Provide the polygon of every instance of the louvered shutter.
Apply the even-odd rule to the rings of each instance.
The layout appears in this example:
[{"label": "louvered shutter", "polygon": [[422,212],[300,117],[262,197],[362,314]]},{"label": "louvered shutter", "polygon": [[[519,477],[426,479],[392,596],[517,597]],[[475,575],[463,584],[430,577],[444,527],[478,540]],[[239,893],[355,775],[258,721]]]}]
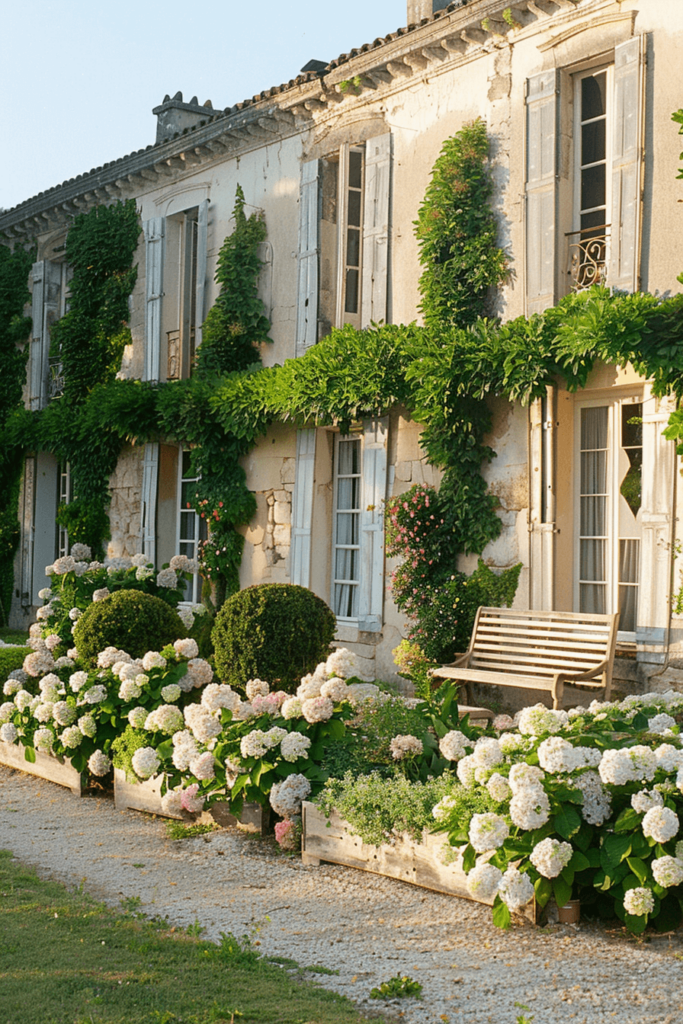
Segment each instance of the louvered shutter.
[{"label": "louvered shutter", "polygon": [[359,614],[358,627],[360,631],[379,632],[382,627],[384,584],[384,503],[386,494],[388,417],[365,422],[362,461],[362,493],[360,523],[360,547],[361,569],[359,595]]},{"label": "louvered shutter", "polygon": [[391,133],[366,141],[365,181],[363,223],[361,326],[366,328],[372,322],[387,321],[387,290],[388,268],[390,177],[391,173]]},{"label": "louvered shutter", "polygon": [[313,505],[316,433],[315,429],[297,430],[295,482],[293,495],[290,582],[309,588],[310,582],[311,529]]},{"label": "louvered shutter", "polygon": [[204,200],[199,206],[198,210],[197,231],[196,293],[194,330],[195,334],[195,351],[200,347],[202,339],[202,328],[205,317],[205,306],[207,267],[208,217],[209,200]]},{"label": "louvered shutter", "polygon": [[296,355],[300,356],[317,341],[319,239],[319,160],[313,160],[303,163],[300,193],[298,256]]},{"label": "louvered shutter", "polygon": [[612,199],[611,222],[611,256],[607,283],[612,287],[632,292],[638,290],[640,206],[641,150],[642,42],[643,37],[639,36],[615,47],[614,84],[614,121],[612,137]]},{"label": "louvered shutter", "polygon": [[162,324],[163,268],[164,250],[165,218],[157,217],[143,222],[145,242],[146,290],[145,343],[143,380],[158,380],[160,373],[161,332]]},{"label": "louvered shutter", "polygon": [[557,72],[551,69],[527,80],[526,107],[526,272],[526,310],[528,315],[541,312],[555,303],[556,200]]},{"label": "louvered shutter", "polygon": [[147,443],[144,447],[142,488],[141,499],[141,549],[151,562],[155,562],[156,530],[156,509],[158,485],[159,443]]}]

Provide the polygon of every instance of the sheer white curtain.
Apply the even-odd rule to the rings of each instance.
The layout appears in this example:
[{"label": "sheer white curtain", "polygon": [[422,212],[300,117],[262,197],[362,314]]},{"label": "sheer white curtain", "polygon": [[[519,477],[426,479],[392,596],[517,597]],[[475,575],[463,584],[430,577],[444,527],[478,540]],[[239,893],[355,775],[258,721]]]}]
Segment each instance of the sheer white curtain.
[{"label": "sheer white curtain", "polygon": [[337,453],[335,505],[334,565],[333,611],[339,618],[356,618],[358,613],[359,554],[361,441],[357,438],[337,438]]},{"label": "sheer white curtain", "polygon": [[580,576],[580,610],[589,613],[605,613],[607,603],[607,512],[608,490],[608,420],[609,408],[605,406],[581,409],[581,440],[580,471],[581,475],[579,572]]}]

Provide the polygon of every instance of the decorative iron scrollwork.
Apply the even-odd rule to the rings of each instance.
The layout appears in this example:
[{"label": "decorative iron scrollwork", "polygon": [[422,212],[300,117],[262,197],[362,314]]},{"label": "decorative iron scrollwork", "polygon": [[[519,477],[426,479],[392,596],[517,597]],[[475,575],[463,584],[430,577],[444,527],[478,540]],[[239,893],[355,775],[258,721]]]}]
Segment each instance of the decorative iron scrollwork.
[{"label": "decorative iron scrollwork", "polygon": [[578,240],[569,242],[569,274],[571,279],[573,292],[587,289],[596,284],[604,283],[607,271],[609,242],[609,225],[602,225],[598,228],[592,228],[569,233],[568,238],[574,238],[578,236]]}]

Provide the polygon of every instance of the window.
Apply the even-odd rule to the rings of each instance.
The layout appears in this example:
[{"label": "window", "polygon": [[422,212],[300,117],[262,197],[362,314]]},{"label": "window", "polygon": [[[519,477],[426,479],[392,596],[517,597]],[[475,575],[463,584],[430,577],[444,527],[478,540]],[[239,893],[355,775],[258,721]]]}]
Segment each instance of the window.
[{"label": "window", "polygon": [[[643,37],[637,36],[615,46],[612,61],[587,68],[584,54],[571,69],[546,71],[527,79],[526,96],[525,278],[527,316],[547,309],[570,289],[581,289],[602,281],[612,287],[634,292],[639,288],[639,235],[640,231]],[[569,147],[562,143],[566,136],[572,141]]]},{"label": "window", "polygon": [[166,374],[167,380],[185,379],[191,375],[194,364],[196,351],[197,303],[198,241],[198,219],[199,211],[197,207],[167,220],[167,263],[169,280],[168,301],[164,313],[165,325],[172,323],[172,328],[166,330],[167,346],[167,363]]},{"label": "window", "polygon": [[594,613],[620,612],[619,630],[632,636],[636,631],[640,569],[642,444],[642,402],[633,395],[607,403],[598,400],[579,406],[577,422],[578,440],[577,521],[579,525],[577,540],[577,603],[579,611]]},{"label": "window", "polygon": [[363,205],[365,158],[365,147],[351,147],[344,145],[340,150],[338,189],[339,202],[338,221],[338,261],[336,326],[349,323],[357,328],[361,328],[361,297],[363,238]]},{"label": "window", "polygon": [[[60,463],[57,468],[57,508],[63,504],[68,504],[72,499],[72,491],[70,469],[69,463]],[[56,531],[55,544],[55,558],[66,556],[69,551],[69,542],[67,529],[55,520]]]},{"label": "window", "polygon": [[334,481],[334,501],[332,608],[338,618],[357,620],[359,607],[359,587],[361,576],[360,528],[362,479],[361,468],[362,453],[360,436],[346,436],[335,436]]},{"label": "window", "polygon": [[574,109],[575,113],[574,136],[574,221],[569,238],[570,265],[569,271],[573,290],[581,290],[604,280],[608,259],[611,206],[611,149],[607,142],[611,138],[612,118],[613,68],[609,67],[575,76],[574,87]]},{"label": "window", "polygon": [[[177,525],[177,552],[191,559],[198,559],[200,542],[208,538],[206,520],[197,515],[193,505],[196,493],[196,485],[199,478],[191,474],[191,451],[181,449],[179,461],[179,478],[178,493],[180,497]],[[202,579],[197,572],[193,577],[190,585],[184,596],[184,602],[199,603],[201,599]]]}]

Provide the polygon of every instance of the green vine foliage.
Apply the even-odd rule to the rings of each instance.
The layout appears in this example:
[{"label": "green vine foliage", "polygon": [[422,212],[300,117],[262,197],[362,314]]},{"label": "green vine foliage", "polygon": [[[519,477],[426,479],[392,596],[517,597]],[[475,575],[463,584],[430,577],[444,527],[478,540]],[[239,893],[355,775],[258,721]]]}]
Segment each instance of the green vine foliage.
[{"label": "green vine foliage", "polygon": [[[8,422],[13,419],[20,407],[28,353],[25,343],[31,331],[31,319],[23,316],[24,306],[31,299],[26,282],[35,254],[19,248],[12,251],[7,246],[0,246],[0,432],[4,434]],[[17,511],[22,464],[22,450],[20,444],[10,442],[0,445],[0,625],[6,625],[10,606],[13,582],[13,561],[18,545],[20,532]]]}]

